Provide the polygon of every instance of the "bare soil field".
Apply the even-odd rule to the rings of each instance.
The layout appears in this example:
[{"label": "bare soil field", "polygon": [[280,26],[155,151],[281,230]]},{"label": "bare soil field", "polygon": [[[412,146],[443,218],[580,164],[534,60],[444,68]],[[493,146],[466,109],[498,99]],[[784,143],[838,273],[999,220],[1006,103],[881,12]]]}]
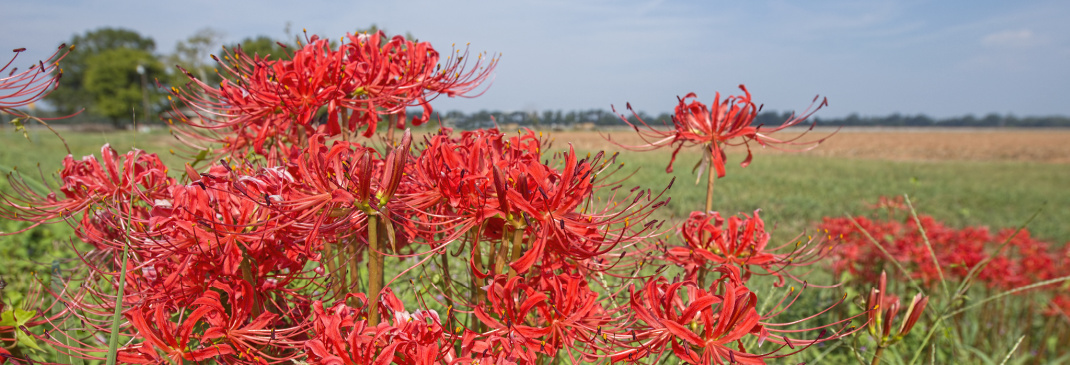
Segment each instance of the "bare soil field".
[{"label": "bare soil field", "polygon": [[[945,128],[845,128],[841,130],[821,128],[802,136],[801,141],[811,141],[829,137],[818,147],[805,153],[817,156],[905,161],[1021,161],[1070,164],[1070,129]],[[565,131],[552,133],[558,148],[568,140],[580,150],[622,150],[607,140],[602,135],[609,135],[614,142],[629,145],[643,144],[631,129],[615,129],[601,132],[593,131]],[[750,145],[755,154],[775,153],[786,153],[774,148],[764,148],[756,144]],[[773,136],[782,139],[789,139],[800,134],[801,129],[788,129]],[[742,146],[730,149],[729,154],[741,153]]]}]

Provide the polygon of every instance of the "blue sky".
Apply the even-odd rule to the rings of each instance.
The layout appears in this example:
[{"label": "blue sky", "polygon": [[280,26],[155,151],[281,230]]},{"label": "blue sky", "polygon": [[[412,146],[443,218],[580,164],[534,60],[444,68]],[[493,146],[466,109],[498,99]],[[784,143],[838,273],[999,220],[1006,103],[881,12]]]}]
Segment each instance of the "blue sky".
[{"label": "blue sky", "polygon": [[171,53],[176,42],[207,26],[224,32],[226,43],[261,34],[282,39],[286,23],[332,39],[374,23],[390,32],[410,33],[446,52],[452,43],[503,55],[490,91],[476,99],[437,99],[432,103],[438,110],[523,110],[607,108],[629,102],[638,109],[653,113],[672,110],[678,96],[694,91],[702,101],[711,102],[715,92],[736,93],[738,84],[745,83],[757,102],[772,110],[802,110],[817,93],[828,97],[831,106],[818,116],[917,114],[944,117],[968,114],[1070,115],[1070,1],[1007,2],[1003,1],[807,1],[690,2],[686,1],[316,1],[165,1],[4,0],[5,21],[0,22],[0,50],[29,47],[17,63],[21,67],[48,55],[55,45],[87,30],[103,26],[130,28],[155,39],[160,53]]}]

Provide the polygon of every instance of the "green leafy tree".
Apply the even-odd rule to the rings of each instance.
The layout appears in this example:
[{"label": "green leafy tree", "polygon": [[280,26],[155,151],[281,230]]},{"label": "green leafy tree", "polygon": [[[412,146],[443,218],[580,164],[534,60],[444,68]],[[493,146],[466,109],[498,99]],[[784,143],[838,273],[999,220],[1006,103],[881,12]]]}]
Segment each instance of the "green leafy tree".
[{"label": "green leafy tree", "polygon": [[[177,42],[174,53],[166,58],[169,68],[178,65],[198,78],[210,84],[220,82],[219,78],[213,69],[213,63],[209,57],[221,42],[223,35],[221,31],[211,28],[202,28],[186,39]],[[179,72],[173,72],[177,83],[186,83],[186,77]]]},{"label": "green leafy tree", "polygon": [[142,50],[126,48],[117,48],[100,52],[87,60],[84,78],[86,92],[94,96],[94,112],[111,120],[116,127],[121,127],[124,121],[130,120],[133,116],[132,112],[137,111],[139,121],[154,121],[158,119],[155,112],[163,96],[152,81],[156,77],[165,75],[162,64],[152,54]]},{"label": "green leafy tree", "polygon": [[287,51],[279,45],[277,40],[267,36],[261,35],[254,37],[248,37],[236,44],[231,45],[226,48],[233,50],[240,46],[244,53],[250,56],[258,56],[262,58],[273,59],[282,59],[286,58]]},{"label": "green leafy tree", "polygon": [[76,47],[60,62],[65,75],[60,80],[59,87],[45,98],[57,109],[60,115],[71,114],[84,108],[95,115],[94,104],[99,97],[88,92],[85,80],[89,60],[95,56],[105,51],[123,48],[137,50],[150,54],[155,50],[155,41],[151,38],[145,37],[132,30],[117,28],[104,27],[89,31],[82,35],[75,35],[67,43]]}]

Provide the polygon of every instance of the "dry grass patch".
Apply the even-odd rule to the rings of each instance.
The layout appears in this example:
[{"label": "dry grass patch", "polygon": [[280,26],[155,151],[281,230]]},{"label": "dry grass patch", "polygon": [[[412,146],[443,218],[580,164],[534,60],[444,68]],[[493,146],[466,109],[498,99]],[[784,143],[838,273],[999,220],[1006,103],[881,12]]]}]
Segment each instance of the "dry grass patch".
[{"label": "dry grass patch", "polygon": [[[947,128],[845,128],[838,131],[828,128],[819,128],[802,137],[802,141],[815,140],[836,132],[817,148],[807,153],[815,156],[903,161],[1023,161],[1066,164],[1070,162],[1070,129],[1013,129],[991,128],[983,129]],[[641,144],[641,141],[631,129],[614,129],[601,132],[579,131],[555,132],[551,134],[560,145],[570,141],[579,150],[620,150],[601,135],[608,135],[615,141],[625,144]],[[752,148],[755,154],[781,154],[785,152],[770,148],[763,148],[753,143]],[[799,134],[800,128],[779,133],[781,138],[789,138]],[[734,150],[729,148],[729,154],[739,154],[742,147],[738,147]]]}]

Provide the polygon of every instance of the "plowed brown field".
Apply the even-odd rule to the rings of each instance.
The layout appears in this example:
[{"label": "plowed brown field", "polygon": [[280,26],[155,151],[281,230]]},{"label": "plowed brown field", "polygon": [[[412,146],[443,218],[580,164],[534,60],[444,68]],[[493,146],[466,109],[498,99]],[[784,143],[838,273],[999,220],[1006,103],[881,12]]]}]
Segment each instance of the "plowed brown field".
[{"label": "plowed brown field", "polygon": [[[1070,129],[960,129],[942,128],[908,129],[886,128],[846,128],[838,131],[834,129],[817,129],[802,137],[803,141],[819,139],[835,132],[832,136],[807,154],[830,157],[890,160],[969,161],[1025,161],[1070,164]],[[552,132],[558,148],[568,140],[581,150],[619,150],[620,148],[605,140],[598,132],[584,131]],[[630,129],[620,129],[602,132],[623,144],[639,144],[643,142]],[[752,150],[756,154],[785,152],[752,144]],[[799,135],[799,130],[785,130],[774,136],[784,139]]]}]

